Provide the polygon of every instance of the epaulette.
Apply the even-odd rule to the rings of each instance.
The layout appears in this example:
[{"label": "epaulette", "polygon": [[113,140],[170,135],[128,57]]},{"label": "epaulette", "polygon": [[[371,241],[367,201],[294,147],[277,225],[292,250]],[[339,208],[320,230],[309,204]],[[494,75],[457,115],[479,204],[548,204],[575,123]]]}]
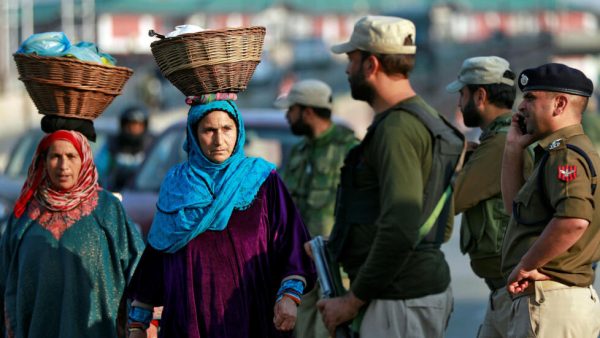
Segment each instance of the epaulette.
[{"label": "epaulette", "polygon": [[561,139],[556,139],[549,144],[547,148],[548,151],[552,151],[566,148],[566,143]]}]

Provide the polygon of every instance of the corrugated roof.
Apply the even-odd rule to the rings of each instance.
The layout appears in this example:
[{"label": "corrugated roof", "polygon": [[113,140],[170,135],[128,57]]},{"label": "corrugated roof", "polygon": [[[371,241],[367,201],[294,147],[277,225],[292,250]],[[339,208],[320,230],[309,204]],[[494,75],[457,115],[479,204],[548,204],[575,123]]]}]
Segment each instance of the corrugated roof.
[{"label": "corrugated roof", "polygon": [[482,11],[517,11],[537,9],[550,9],[567,8],[571,6],[573,2],[562,0],[498,0],[493,1],[487,0],[453,0],[451,1],[438,1],[435,3],[450,3],[453,5],[473,10]]},{"label": "corrugated roof", "polygon": [[97,12],[122,13],[147,13],[152,14],[159,13],[165,15],[172,15],[191,14],[195,12],[256,12],[264,9],[270,6],[274,0],[228,0],[224,1],[204,0],[145,0],[141,1],[137,0],[96,0]]},{"label": "corrugated roof", "polygon": [[[437,4],[450,4],[456,7],[478,11],[523,11],[539,9],[572,9],[587,10],[600,9],[599,4],[594,8],[590,7],[594,0],[452,0],[323,0],[96,0],[96,12],[101,13],[139,13],[158,14],[166,16],[173,15],[187,15],[200,12],[217,13],[243,12],[248,13],[255,13],[275,5],[285,6],[289,8],[310,13],[354,13],[358,14],[367,13],[390,13],[409,10],[414,11],[425,11],[429,6]],[[36,22],[42,22],[54,20],[60,17],[60,1],[56,0],[35,1],[34,11]]]},{"label": "corrugated roof", "polygon": [[410,6],[422,6],[428,2],[421,0],[407,0],[400,2],[396,0],[283,0],[185,0],[97,0],[97,11],[103,12],[158,13],[169,15],[181,14],[193,12],[257,12],[276,5],[285,6],[297,10],[313,13],[334,13],[379,12],[397,9],[399,7],[404,8]]}]

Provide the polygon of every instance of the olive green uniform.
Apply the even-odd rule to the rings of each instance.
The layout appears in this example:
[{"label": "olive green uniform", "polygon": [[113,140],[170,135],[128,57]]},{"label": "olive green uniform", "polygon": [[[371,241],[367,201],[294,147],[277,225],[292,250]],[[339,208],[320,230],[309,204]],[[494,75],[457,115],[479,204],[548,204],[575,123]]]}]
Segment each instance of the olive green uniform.
[{"label": "olive green uniform", "polygon": [[[329,248],[348,274],[351,281],[351,289],[358,298],[371,302],[365,314],[360,336],[392,336],[389,332],[373,331],[379,324],[364,325],[368,318],[375,320],[393,320],[380,330],[399,328],[409,335],[413,333],[408,329],[418,327],[416,335],[426,332],[429,337],[442,335],[448,319],[451,306],[450,277],[449,268],[439,247],[434,245],[417,249],[419,229],[423,218],[424,192],[432,169],[433,143],[431,134],[422,121],[409,112],[394,108],[387,114],[378,114],[360,146],[362,151],[354,154],[359,148],[354,148],[349,154],[342,172],[342,189],[339,196],[336,223],[330,239]],[[401,302],[401,311],[407,310],[407,317],[382,318],[375,314],[381,306],[389,305],[393,301]],[[419,97],[415,96],[402,102],[418,105],[429,114],[439,120],[439,115]],[[348,183],[353,187],[352,196],[344,196],[344,188]],[[341,211],[340,206],[347,202],[352,204]],[[364,195],[373,191],[375,195],[365,199]],[[364,215],[377,211],[373,219]],[[388,314],[395,309],[388,308],[381,311]],[[361,203],[355,203],[359,195],[363,195]],[[346,221],[341,219],[339,214],[346,214]],[[345,178],[344,170],[353,173]],[[374,125],[378,126],[369,138]],[[450,212],[448,218],[454,217]],[[368,328],[365,335],[364,327]]]},{"label": "olive green uniform", "polygon": [[[309,230],[311,236],[321,235],[328,236],[333,225],[336,189],[339,183],[339,173],[345,156],[349,149],[359,143],[351,129],[333,124],[324,133],[313,139],[305,138],[292,148],[289,162],[283,174],[283,178]],[[295,337],[300,338],[324,338],[329,336],[316,307],[316,303],[319,298],[319,291],[318,287],[303,296],[301,304],[298,309],[297,321],[295,327]]]},{"label": "olive green uniform", "polygon": [[346,154],[352,147],[358,144],[358,140],[354,135],[353,131],[343,126],[334,124],[316,139],[305,138],[292,148],[289,162],[282,176],[291,195],[302,216],[304,222],[308,228],[311,236],[321,235],[328,236],[333,225],[336,189],[339,183],[339,172]]},{"label": "olive green uniform", "polygon": [[[600,211],[600,192],[591,193],[597,182],[585,157],[589,158],[595,170],[600,169],[600,159],[592,143],[584,133],[581,125],[577,124],[560,129],[539,142],[535,150],[535,167],[532,174],[515,197],[513,205],[513,214],[510,221],[502,248],[502,273],[507,277],[538,238],[552,218],[573,218],[584,219],[590,222],[587,229],[578,241],[568,250],[538,269],[542,273],[551,277],[551,282],[535,282],[535,289],[514,300],[509,336],[514,337],[529,337],[535,334],[539,337],[597,337],[600,330],[600,307],[597,296],[591,285],[594,279],[592,263],[600,259]],[[572,144],[582,150],[585,156],[567,147]]]},{"label": "olive green uniform", "polygon": [[[479,330],[478,338],[497,337],[506,337],[511,300],[504,288],[506,284],[500,269],[502,241],[510,218],[504,208],[501,193],[501,165],[507,133],[511,123],[512,113],[508,112],[499,116],[483,130],[479,139],[480,143],[473,152],[457,177],[454,188],[454,205],[456,214],[462,213],[460,246],[463,253],[469,253],[471,266],[476,275],[484,279],[491,292],[485,318]],[[530,171],[533,163],[529,152],[524,152],[524,180]]]}]

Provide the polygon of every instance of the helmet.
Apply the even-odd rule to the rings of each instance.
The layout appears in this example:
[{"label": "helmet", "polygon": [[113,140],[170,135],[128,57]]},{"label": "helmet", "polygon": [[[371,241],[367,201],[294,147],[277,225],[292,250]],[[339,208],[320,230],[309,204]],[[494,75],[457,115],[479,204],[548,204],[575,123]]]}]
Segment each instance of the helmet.
[{"label": "helmet", "polygon": [[145,108],[138,106],[133,106],[126,109],[121,113],[120,118],[120,123],[122,128],[126,123],[131,122],[142,122],[148,128],[148,123],[149,117],[147,112]]}]

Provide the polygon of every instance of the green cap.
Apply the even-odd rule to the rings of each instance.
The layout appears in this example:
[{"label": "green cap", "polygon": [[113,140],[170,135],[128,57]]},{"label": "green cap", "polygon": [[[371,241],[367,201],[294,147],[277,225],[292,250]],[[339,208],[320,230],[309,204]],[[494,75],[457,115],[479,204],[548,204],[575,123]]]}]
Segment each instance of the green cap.
[{"label": "green cap", "polygon": [[464,61],[457,80],[447,85],[446,90],[449,92],[458,92],[466,85],[472,84],[476,85],[497,84],[505,84],[511,86],[515,86],[515,81],[512,79],[504,77],[504,73],[511,68],[508,61],[500,57],[494,56],[482,56],[467,59]]},{"label": "green cap", "polygon": [[348,53],[355,50],[361,50],[374,53],[383,54],[416,54],[416,45],[405,45],[404,42],[407,37],[411,37],[413,44],[416,40],[415,33],[415,27],[413,22],[399,17],[381,16],[365,16],[358,20],[355,25],[349,42],[335,45],[331,48],[332,52],[338,54]]}]

